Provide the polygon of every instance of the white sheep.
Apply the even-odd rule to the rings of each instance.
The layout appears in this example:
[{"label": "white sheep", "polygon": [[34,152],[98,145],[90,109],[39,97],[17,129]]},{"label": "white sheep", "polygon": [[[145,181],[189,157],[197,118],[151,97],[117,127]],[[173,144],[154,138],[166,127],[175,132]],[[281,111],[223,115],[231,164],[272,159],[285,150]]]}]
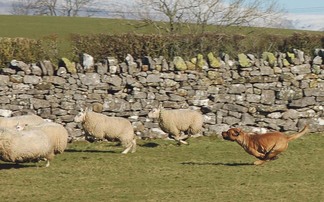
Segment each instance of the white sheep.
[{"label": "white sheep", "polygon": [[17,125],[17,130],[23,132],[21,133],[27,132],[32,133],[32,131],[39,130],[49,137],[51,141],[54,146],[54,153],[57,154],[63,153],[67,146],[68,138],[68,131],[60,124],[52,122],[43,121],[43,122],[37,125]]},{"label": "white sheep", "polygon": [[33,114],[31,115],[26,115],[10,117],[0,117],[0,127],[9,128],[15,128],[18,124],[25,125],[36,125],[44,122],[45,120],[41,117]]},{"label": "white sheep", "polygon": [[[188,138],[192,135],[197,135],[201,132],[203,123],[203,118],[202,114],[197,111],[187,109],[183,109],[165,110],[161,105],[157,108],[155,108],[148,113],[148,117],[158,119],[159,125],[161,129],[165,132],[169,134],[169,136],[180,143],[189,144],[183,140]],[[184,133],[185,135],[181,134]]]},{"label": "white sheep", "polygon": [[49,137],[40,130],[30,131],[28,132],[18,131],[14,129],[4,128],[0,128],[0,158],[2,161],[19,163],[28,162],[37,162],[41,160],[47,160],[46,167],[50,166],[50,161],[54,158],[55,154],[54,153],[54,145]]},{"label": "white sheep", "polygon": [[126,148],[122,153],[125,154],[129,152],[130,149],[133,154],[136,150],[136,137],[132,126],[129,120],[124,118],[118,117],[109,117],[103,114],[97,113],[87,109],[85,111],[81,110],[81,111],[73,120],[78,123],[78,122],[82,123],[83,128],[89,135],[99,139],[115,140],[116,139],[121,142],[122,146]]}]

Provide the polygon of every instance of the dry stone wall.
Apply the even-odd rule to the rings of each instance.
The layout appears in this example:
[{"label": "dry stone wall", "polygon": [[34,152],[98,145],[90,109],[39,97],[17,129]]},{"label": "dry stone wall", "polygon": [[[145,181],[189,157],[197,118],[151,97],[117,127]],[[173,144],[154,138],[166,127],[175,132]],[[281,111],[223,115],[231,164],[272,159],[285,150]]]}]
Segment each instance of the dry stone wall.
[{"label": "dry stone wall", "polygon": [[82,136],[82,127],[74,123],[73,119],[80,109],[90,105],[94,110],[110,116],[118,116],[128,118],[133,124],[138,136],[145,138],[156,138],[166,136],[158,128],[158,123],[146,117],[150,110],[162,103],[165,108],[170,109],[190,108],[200,110],[205,117],[204,128],[204,135],[216,135],[231,127],[237,126],[250,130],[261,132],[268,130],[295,131],[309,123],[312,132],[324,132],[324,69],[322,65],[322,59],[321,55],[311,58],[302,55],[302,59],[296,52],[294,60],[286,61],[285,55],[276,55],[274,62],[266,58],[257,59],[251,55],[241,55],[237,61],[231,60],[226,56],[218,58],[219,67],[209,67],[210,61],[206,61],[199,71],[187,70],[177,71],[176,63],[165,61],[162,57],[153,59],[149,57],[135,61],[126,58],[125,62],[118,63],[115,59],[110,57],[85,70],[78,63],[76,71],[71,71],[69,67],[64,64],[56,70],[49,61],[43,61],[38,64],[28,64],[18,61],[10,67],[1,69],[0,80],[0,109],[7,109],[13,111],[13,116],[29,113],[34,113],[62,124],[69,130],[71,138],[78,138]]}]

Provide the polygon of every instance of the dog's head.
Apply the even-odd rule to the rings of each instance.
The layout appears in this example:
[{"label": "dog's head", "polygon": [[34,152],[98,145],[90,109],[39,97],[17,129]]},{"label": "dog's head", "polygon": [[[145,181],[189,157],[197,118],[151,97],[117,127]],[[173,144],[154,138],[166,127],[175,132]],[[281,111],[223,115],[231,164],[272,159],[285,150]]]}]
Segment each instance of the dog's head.
[{"label": "dog's head", "polygon": [[238,128],[232,128],[227,131],[222,132],[222,137],[226,140],[232,141],[236,141],[239,137],[242,132],[242,129]]}]

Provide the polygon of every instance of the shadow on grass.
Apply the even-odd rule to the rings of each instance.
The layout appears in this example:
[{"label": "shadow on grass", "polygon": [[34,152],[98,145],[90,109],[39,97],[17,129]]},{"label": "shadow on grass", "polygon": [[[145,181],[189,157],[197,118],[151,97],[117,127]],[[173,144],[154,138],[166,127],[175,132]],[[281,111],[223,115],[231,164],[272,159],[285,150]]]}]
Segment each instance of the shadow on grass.
[{"label": "shadow on grass", "polygon": [[14,169],[18,169],[32,167],[38,167],[35,165],[29,165],[17,164],[11,163],[13,164],[8,163],[2,164],[1,162],[0,166],[0,170]]},{"label": "shadow on grass", "polygon": [[80,152],[93,153],[121,153],[119,152],[107,150],[87,150],[71,149],[67,149],[65,150],[64,151],[64,152],[68,152],[75,153],[79,152],[82,153]]},{"label": "shadow on grass", "polygon": [[149,142],[141,145],[138,145],[142,147],[154,148],[159,146],[159,144],[153,142]]},{"label": "shadow on grass", "polygon": [[220,166],[218,165],[225,166],[251,166],[255,164],[251,163],[230,163],[214,162],[183,162],[180,164],[185,165],[209,165]]}]

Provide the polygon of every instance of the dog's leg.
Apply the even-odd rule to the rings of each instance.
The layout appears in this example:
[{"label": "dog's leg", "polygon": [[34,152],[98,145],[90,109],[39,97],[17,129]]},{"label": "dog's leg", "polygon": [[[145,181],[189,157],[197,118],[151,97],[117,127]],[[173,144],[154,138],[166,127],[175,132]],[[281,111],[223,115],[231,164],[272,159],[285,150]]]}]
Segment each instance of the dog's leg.
[{"label": "dog's leg", "polygon": [[270,158],[270,160],[275,160],[279,158],[278,156],[273,156],[275,157]]},{"label": "dog's leg", "polygon": [[250,154],[260,159],[263,159],[267,156],[265,154],[261,153],[255,149],[251,148],[247,148],[246,151]]}]

